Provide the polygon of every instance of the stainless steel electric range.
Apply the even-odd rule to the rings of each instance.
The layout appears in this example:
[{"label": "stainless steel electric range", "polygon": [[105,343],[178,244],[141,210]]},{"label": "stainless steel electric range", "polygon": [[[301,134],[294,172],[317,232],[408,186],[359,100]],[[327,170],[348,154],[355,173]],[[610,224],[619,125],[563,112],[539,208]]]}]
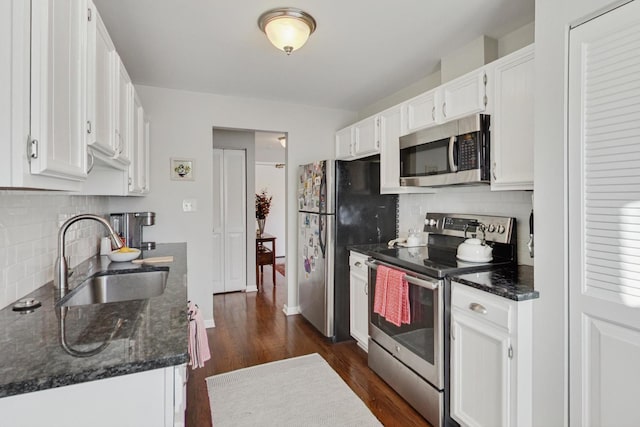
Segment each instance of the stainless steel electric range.
[{"label": "stainless steel electric range", "polygon": [[[424,231],[429,233],[427,246],[412,247],[379,248],[369,251],[369,336],[368,365],[434,426],[458,426],[449,416],[449,383],[450,277],[457,274],[485,270],[517,264],[516,247],[515,218],[480,215],[431,213],[426,215]],[[409,288],[410,323],[396,326],[373,311],[377,269],[381,264],[405,272]],[[484,237],[487,244],[493,246],[493,260],[486,262],[464,262],[457,259],[457,248],[468,237]]]}]

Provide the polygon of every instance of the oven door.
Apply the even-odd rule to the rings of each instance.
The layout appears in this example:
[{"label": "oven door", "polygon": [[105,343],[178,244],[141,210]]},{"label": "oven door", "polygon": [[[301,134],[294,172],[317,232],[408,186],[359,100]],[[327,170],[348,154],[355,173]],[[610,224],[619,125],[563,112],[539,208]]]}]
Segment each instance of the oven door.
[{"label": "oven door", "polygon": [[[439,390],[443,390],[444,386],[443,369],[443,281],[435,279],[385,263],[375,260],[370,260],[366,262],[369,267],[369,334],[372,339],[397,359],[422,377]],[[407,281],[409,285],[409,301],[411,318],[409,324],[404,324],[399,327],[389,322],[383,317],[373,311],[376,282],[376,271],[378,265],[384,265],[405,272]]]}]

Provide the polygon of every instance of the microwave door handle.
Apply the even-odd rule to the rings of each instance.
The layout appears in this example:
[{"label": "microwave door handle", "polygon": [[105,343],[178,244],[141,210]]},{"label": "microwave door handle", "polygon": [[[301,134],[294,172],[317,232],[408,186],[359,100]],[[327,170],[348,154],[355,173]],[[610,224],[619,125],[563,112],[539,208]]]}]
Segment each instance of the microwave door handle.
[{"label": "microwave door handle", "polygon": [[457,136],[451,136],[450,139],[448,148],[448,152],[449,164],[451,172],[457,172],[457,165],[454,156],[454,150],[457,138]]}]

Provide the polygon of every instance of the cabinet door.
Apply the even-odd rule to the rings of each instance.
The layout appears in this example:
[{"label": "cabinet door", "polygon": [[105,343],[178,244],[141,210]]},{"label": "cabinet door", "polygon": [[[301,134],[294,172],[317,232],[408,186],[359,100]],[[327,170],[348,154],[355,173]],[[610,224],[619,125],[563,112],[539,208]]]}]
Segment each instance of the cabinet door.
[{"label": "cabinet door", "polygon": [[393,193],[399,189],[400,173],[399,140],[401,130],[402,110],[401,106],[396,106],[379,114],[380,151],[381,160],[380,171],[380,193]]},{"label": "cabinet door", "polygon": [[491,127],[492,190],[532,190],[533,186],[534,98],[534,46],[532,45],[499,60],[495,65],[494,72],[495,91],[494,96],[494,112]]},{"label": "cabinet door", "polygon": [[350,335],[357,340],[358,345],[366,351],[368,351],[368,269],[365,263],[367,256],[358,253],[350,252],[349,264],[350,266]]},{"label": "cabinet door", "polygon": [[406,126],[405,125],[406,132],[402,134],[407,134],[429,126],[435,125],[437,121],[437,110],[436,106],[439,100],[438,94],[436,90],[432,90],[416,97],[404,103]]},{"label": "cabinet door", "polygon": [[89,27],[87,41],[88,60],[87,67],[87,145],[109,157],[113,157],[117,146],[114,135],[115,121],[114,115],[115,109],[115,83],[116,59],[115,48],[100,16],[93,3],[89,0],[88,6],[89,14]]},{"label": "cabinet door", "polygon": [[511,367],[509,335],[506,331],[474,318],[454,307],[452,311],[451,326],[451,416],[463,426],[485,426],[497,427],[510,425],[510,373]]},{"label": "cabinet door", "polygon": [[144,118],[144,134],[142,151],[143,155],[143,161],[141,165],[141,169],[139,174],[140,184],[142,189],[142,193],[145,194],[150,191],[150,161],[149,157],[150,143],[150,123],[148,119]]},{"label": "cabinet door", "polygon": [[440,121],[444,122],[462,117],[468,115],[485,111],[488,101],[486,90],[487,80],[488,82],[487,70],[481,69],[454,80],[443,85],[438,88],[440,95],[436,113],[441,115]]},{"label": "cabinet door", "polygon": [[355,146],[354,151],[355,157],[361,157],[379,153],[380,147],[380,142],[378,121],[378,117],[374,116],[366,119],[353,125]]},{"label": "cabinet door", "polygon": [[31,52],[31,76],[30,173],[79,181],[86,179],[87,153],[85,139],[85,98],[86,54],[83,45],[87,29],[87,13],[86,4],[81,1],[59,0],[33,0],[31,12],[32,25]]},{"label": "cabinet door", "polygon": [[133,134],[133,129],[132,125],[133,119],[133,86],[130,78],[120,58],[116,52],[116,104],[115,102],[116,110],[115,115],[116,123],[114,136],[116,143],[116,157],[123,163],[128,164],[130,160],[128,157],[129,153],[129,147]]},{"label": "cabinet door", "polygon": [[133,97],[133,106],[131,119],[132,121],[132,129],[133,133],[129,150],[129,154],[130,164],[128,170],[128,192],[132,194],[142,194],[143,190],[142,183],[142,174],[144,174],[145,161],[144,144],[145,137],[144,120],[144,110],[138,97],[134,90]]},{"label": "cabinet door", "polygon": [[353,147],[353,127],[351,126],[341,130],[336,133],[336,159],[341,160],[348,160],[354,158]]}]

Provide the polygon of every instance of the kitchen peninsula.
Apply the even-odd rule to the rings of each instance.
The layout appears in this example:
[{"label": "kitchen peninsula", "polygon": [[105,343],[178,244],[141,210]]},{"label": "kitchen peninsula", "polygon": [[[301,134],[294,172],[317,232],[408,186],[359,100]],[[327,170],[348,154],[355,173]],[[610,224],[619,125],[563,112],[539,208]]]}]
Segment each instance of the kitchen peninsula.
[{"label": "kitchen peninsula", "polygon": [[[50,282],[26,296],[40,301],[43,305],[27,315],[12,311],[12,304],[0,311],[0,397],[0,411],[3,425],[120,425],[125,419],[128,424],[166,426],[184,425],[187,348],[187,332],[186,243],[158,244],[157,249],[143,252],[143,258],[172,255],[175,262],[155,265],[110,262],[106,256],[93,257],[74,268],[75,277],[88,277],[98,274],[169,267],[165,291],[160,296],[146,299],[69,307],[65,316],[55,304],[55,289]],[[109,340],[109,344],[99,353],[86,357],[77,357],[83,353],[87,354]]]}]

